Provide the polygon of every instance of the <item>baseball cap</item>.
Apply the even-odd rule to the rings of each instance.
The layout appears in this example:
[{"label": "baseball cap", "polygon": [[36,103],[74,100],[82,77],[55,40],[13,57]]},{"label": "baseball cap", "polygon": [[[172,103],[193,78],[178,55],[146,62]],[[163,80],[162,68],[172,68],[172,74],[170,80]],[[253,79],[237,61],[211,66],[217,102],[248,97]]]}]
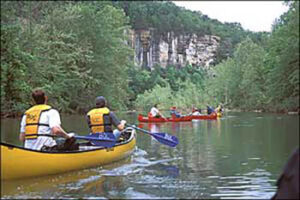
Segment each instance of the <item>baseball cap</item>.
[{"label": "baseball cap", "polygon": [[104,107],[106,104],[106,100],[103,96],[99,96],[97,97],[96,97],[95,101],[96,105],[100,107]]}]

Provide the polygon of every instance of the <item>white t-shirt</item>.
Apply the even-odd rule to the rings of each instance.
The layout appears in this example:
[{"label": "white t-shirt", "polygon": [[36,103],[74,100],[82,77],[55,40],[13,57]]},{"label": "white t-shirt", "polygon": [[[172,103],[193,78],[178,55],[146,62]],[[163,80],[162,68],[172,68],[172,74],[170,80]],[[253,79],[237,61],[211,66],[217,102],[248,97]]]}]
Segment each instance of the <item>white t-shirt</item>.
[{"label": "white t-shirt", "polygon": [[156,116],[159,112],[159,110],[157,108],[153,107],[152,107],[150,112],[152,116]]},{"label": "white t-shirt", "polygon": [[[53,109],[50,109],[50,110],[42,112],[40,117],[40,121],[38,122],[42,123],[49,124],[49,128],[48,126],[39,126],[38,130],[38,134],[51,134],[51,129],[56,126],[60,126],[61,123],[60,116],[57,110]],[[36,150],[40,150],[44,145],[47,146],[51,147],[57,144],[56,143],[56,142],[52,137],[40,136],[36,139],[33,139],[25,140],[25,144],[24,147],[27,148]],[[23,115],[21,122],[21,126],[20,131],[21,133],[25,133],[26,117],[26,115]]]},{"label": "white t-shirt", "polygon": [[194,116],[198,116],[202,114],[198,111],[196,111],[191,114]]}]

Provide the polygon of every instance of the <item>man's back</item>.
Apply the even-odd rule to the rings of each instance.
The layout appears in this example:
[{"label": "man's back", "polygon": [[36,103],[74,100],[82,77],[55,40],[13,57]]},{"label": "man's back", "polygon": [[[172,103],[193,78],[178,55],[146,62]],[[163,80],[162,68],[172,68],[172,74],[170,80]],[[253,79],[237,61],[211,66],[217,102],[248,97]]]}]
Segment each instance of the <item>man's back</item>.
[{"label": "man's back", "polygon": [[159,112],[159,110],[157,108],[153,107],[152,107],[150,112],[152,116],[157,116]]},{"label": "man's back", "polygon": [[[41,112],[38,123],[43,125],[38,126],[37,133],[38,134],[51,134],[51,128],[60,125],[60,117],[58,111],[54,109],[52,109],[42,112]],[[50,147],[56,145],[56,143],[54,139],[50,137],[49,137],[40,136],[35,139],[27,139],[26,138],[24,147],[27,148],[36,150],[40,150],[44,145]],[[21,121],[21,125],[20,132],[24,132],[26,137],[26,120],[27,116],[28,115],[24,114]]]}]

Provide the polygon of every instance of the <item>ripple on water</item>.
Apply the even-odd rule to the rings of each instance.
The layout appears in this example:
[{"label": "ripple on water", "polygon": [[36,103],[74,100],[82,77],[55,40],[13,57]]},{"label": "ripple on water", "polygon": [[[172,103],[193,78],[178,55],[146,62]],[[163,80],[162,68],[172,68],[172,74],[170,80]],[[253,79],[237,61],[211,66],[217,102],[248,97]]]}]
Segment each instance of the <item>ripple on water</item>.
[{"label": "ripple on water", "polygon": [[148,153],[140,149],[137,149],[134,154],[132,162],[113,169],[111,170],[101,170],[101,175],[106,176],[125,176],[131,174],[136,174],[141,172],[145,170],[145,168],[151,166],[163,163],[165,163],[180,159],[182,158],[176,158],[156,160],[152,161],[144,157]]},{"label": "ripple on water", "polygon": [[223,199],[254,199],[271,198],[276,191],[276,187],[271,184],[274,180],[270,178],[271,174],[263,169],[256,168],[254,171],[249,172],[242,175],[221,177],[215,176],[208,177],[208,178],[219,179],[218,182],[217,193],[211,195],[211,197],[219,197]]},{"label": "ripple on water", "polygon": [[248,160],[260,160],[262,158],[254,157],[252,158],[248,158]]},{"label": "ripple on water", "polygon": [[90,176],[86,178],[80,179],[76,182],[74,182],[67,184],[64,186],[66,189],[73,190],[77,190],[84,187],[85,184],[92,182],[94,182],[100,179],[103,176],[97,175],[95,176]]},{"label": "ripple on water", "polygon": [[254,127],[254,124],[248,124],[244,123],[246,124],[236,124],[232,126],[234,127]]},{"label": "ripple on water", "polygon": [[124,194],[125,194],[126,198],[131,199],[136,199],[134,198],[141,199],[172,199],[174,198],[166,197],[158,197],[152,194],[148,194],[134,190],[134,188],[130,187],[128,188],[127,188]]},{"label": "ripple on water", "polygon": [[[234,118],[238,116],[227,115],[224,117],[229,118]],[[222,119],[222,118],[221,117],[221,119]]]}]

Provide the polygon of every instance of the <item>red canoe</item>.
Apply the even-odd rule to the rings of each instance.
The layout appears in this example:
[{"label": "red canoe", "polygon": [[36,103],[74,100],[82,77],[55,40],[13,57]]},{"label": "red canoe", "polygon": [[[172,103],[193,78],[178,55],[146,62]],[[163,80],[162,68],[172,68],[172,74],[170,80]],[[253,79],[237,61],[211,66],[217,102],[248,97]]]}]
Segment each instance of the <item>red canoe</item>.
[{"label": "red canoe", "polygon": [[168,121],[167,118],[149,118],[144,116],[140,114],[138,116],[138,121],[143,122],[167,122]]},{"label": "red canoe", "polygon": [[195,116],[189,115],[191,116],[186,116],[175,118],[177,117],[160,118],[151,118],[144,116],[140,114],[138,116],[138,121],[141,122],[174,122],[191,121],[192,119],[209,120],[217,119],[217,114],[214,113],[210,115],[203,115]]},{"label": "red canoe", "polygon": [[195,116],[191,116],[193,120],[194,119],[207,120],[209,120],[217,119],[217,114],[215,113],[213,113],[209,115],[203,115]]},{"label": "red canoe", "polygon": [[138,116],[138,121],[143,122],[177,122],[186,121],[190,121],[192,120],[192,116],[186,116],[175,118],[177,117],[172,118],[174,117],[168,118],[151,118],[144,116],[140,114]]},{"label": "red canoe", "polygon": [[181,117],[175,117],[167,118],[169,120],[167,121],[174,122],[189,121],[191,121],[192,120],[192,116],[183,116]]}]

